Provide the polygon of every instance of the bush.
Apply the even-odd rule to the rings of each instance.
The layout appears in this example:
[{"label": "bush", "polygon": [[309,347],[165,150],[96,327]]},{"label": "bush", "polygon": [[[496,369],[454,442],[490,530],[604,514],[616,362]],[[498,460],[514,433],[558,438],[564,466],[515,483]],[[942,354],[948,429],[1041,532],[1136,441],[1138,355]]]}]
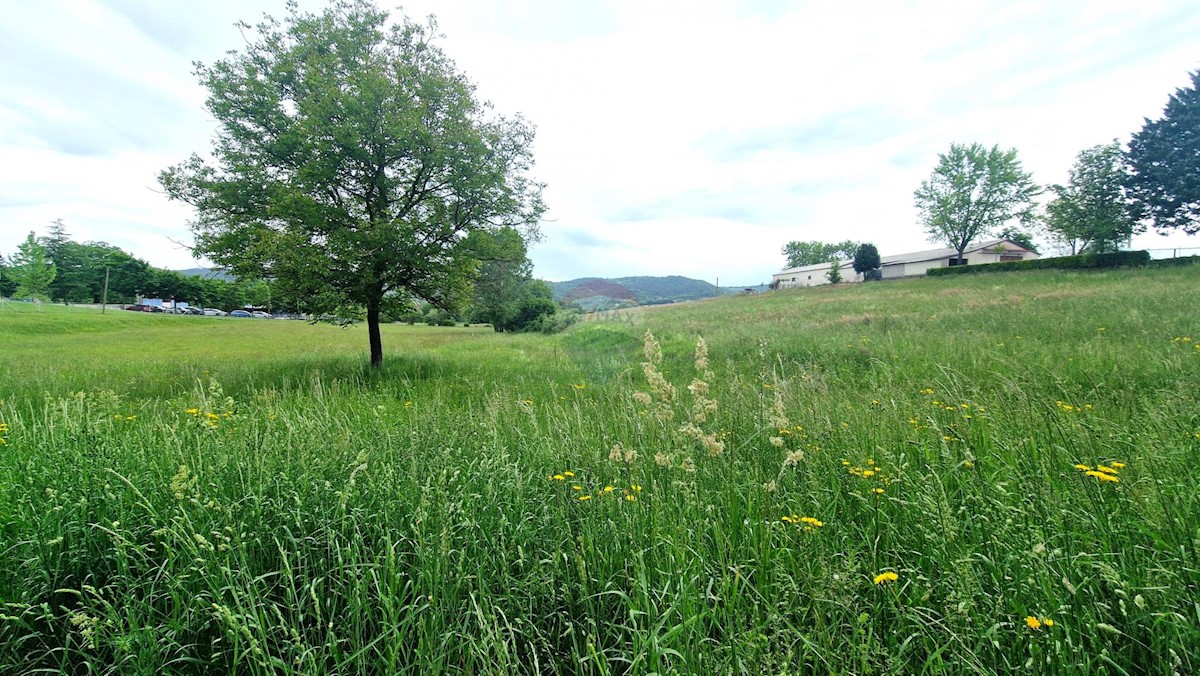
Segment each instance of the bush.
[{"label": "bush", "polygon": [[570,312],[558,311],[553,314],[541,316],[538,321],[529,326],[526,330],[539,332],[549,334],[559,333],[565,330],[577,322],[580,315],[576,312]]},{"label": "bush", "polygon": [[1152,260],[1148,262],[1148,267],[1175,267],[1192,265],[1200,262],[1200,256],[1188,256],[1182,257],[1164,259]]},{"label": "bush", "polygon": [[558,309],[558,305],[548,298],[535,297],[527,299],[520,304],[513,319],[503,328],[509,331],[536,331],[543,317],[554,315]]},{"label": "bush", "polygon": [[1020,270],[1047,269],[1091,269],[1146,266],[1152,263],[1149,253],[1144,251],[1126,251],[1045,258],[1021,261],[1015,261],[937,268],[931,269],[927,272],[927,276],[939,276],[985,272],[1000,272]]}]

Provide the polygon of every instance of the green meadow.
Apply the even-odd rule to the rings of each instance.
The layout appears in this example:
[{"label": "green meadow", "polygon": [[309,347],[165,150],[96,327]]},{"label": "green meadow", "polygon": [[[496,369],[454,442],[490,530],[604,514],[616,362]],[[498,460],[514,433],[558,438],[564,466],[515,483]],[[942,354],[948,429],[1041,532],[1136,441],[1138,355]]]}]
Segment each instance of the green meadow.
[{"label": "green meadow", "polygon": [[165,316],[7,302],[0,309],[0,673],[467,674],[1196,673],[1200,659],[1200,268],[998,274],[826,287],[718,299],[619,313],[555,336],[497,334],[485,327],[384,326],[385,367],[368,369],[366,328],[245,319]]}]

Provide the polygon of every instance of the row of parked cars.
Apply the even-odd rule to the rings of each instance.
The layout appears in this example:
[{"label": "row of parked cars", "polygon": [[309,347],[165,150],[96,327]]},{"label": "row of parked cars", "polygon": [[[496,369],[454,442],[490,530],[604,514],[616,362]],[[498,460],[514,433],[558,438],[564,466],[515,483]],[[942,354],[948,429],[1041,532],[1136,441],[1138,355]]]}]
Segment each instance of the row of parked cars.
[{"label": "row of parked cars", "polygon": [[228,313],[216,308],[201,308],[197,307],[175,308],[165,308],[160,306],[143,304],[134,304],[124,308],[125,310],[152,313],[158,313],[215,316],[227,316],[245,318],[254,318],[271,319],[271,314],[261,311],[234,310]]}]

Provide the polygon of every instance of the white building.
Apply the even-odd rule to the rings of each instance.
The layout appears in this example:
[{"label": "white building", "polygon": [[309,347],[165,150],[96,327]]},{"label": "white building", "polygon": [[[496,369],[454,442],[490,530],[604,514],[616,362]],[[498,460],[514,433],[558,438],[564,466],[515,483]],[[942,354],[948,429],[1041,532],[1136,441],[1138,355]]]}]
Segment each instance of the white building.
[{"label": "white building", "polygon": [[[951,247],[881,257],[881,271],[883,279],[924,276],[929,269],[956,265],[957,251]],[[995,239],[972,244],[963,253],[963,264],[976,265],[1000,262],[1038,259],[1038,254],[1009,240]],[[773,275],[773,285],[780,289],[828,284],[828,275],[833,263],[826,263],[785,269]],[[863,282],[863,276],[853,270],[852,261],[839,261],[843,282]]]}]

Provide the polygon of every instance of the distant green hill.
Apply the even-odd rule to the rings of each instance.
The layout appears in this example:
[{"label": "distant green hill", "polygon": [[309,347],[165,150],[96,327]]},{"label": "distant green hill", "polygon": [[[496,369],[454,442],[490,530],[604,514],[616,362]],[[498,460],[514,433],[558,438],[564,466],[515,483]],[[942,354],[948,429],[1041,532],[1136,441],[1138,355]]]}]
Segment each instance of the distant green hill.
[{"label": "distant green hill", "polygon": [[604,309],[633,304],[644,305],[669,303],[717,296],[716,289],[711,283],[680,276],[655,277],[651,276],[637,276],[608,279],[602,278],[583,278],[561,282],[550,282],[556,300],[575,303],[588,310]]}]

